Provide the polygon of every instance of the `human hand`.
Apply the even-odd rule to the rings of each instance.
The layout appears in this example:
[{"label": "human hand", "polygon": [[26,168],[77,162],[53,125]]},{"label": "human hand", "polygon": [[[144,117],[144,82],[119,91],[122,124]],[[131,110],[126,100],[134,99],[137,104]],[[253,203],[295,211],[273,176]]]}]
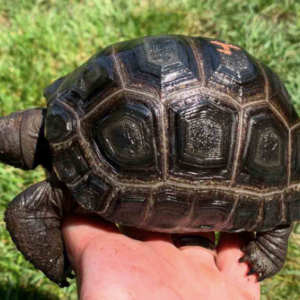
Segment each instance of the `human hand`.
[{"label": "human hand", "polygon": [[[133,229],[126,229],[135,239],[128,237],[121,233],[115,225],[98,218],[74,217],[67,218],[63,224],[62,230],[68,254],[77,277],[78,295],[79,300],[131,300],[135,299],[152,300],[160,299],[175,300],[192,300],[196,299],[219,300],[247,300],[260,299],[260,288],[256,275],[246,276],[249,269],[245,263],[239,264],[238,260],[244,253],[239,249],[246,244],[248,238],[246,234],[236,234],[222,233],[216,251],[212,251],[201,247],[190,246],[178,249],[173,244],[170,235],[166,234],[149,232]],[[201,235],[213,240],[214,233],[201,233]]]}]

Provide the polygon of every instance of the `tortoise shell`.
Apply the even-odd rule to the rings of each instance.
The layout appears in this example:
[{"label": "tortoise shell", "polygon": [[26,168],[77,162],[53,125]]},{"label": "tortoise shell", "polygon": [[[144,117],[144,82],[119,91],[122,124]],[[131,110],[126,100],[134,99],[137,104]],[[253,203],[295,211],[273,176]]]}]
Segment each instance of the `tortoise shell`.
[{"label": "tortoise shell", "polygon": [[112,45],[91,57],[87,62],[70,74],[58,80],[44,90],[48,105],[45,134],[51,146],[53,166],[59,180],[65,183],[75,199],[84,209],[95,212],[110,221],[151,230],[169,232],[220,231],[268,231],[281,224],[288,224],[299,219],[300,141],[299,117],[283,84],[275,73],[240,47],[223,41],[197,37],[169,35],[142,38]]}]

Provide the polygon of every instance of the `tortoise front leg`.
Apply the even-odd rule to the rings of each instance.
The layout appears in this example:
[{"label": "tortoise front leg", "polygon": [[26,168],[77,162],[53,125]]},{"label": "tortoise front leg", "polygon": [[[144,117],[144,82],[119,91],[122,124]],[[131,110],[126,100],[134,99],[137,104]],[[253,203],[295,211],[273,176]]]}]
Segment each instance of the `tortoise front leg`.
[{"label": "tortoise front leg", "polygon": [[71,270],[66,254],[60,228],[61,224],[61,218],[63,214],[63,210],[70,210],[70,207],[62,207],[72,204],[71,199],[64,187],[65,186],[53,186],[53,183],[47,180],[34,185],[28,188],[16,197],[9,205],[5,214],[5,219],[7,226],[9,232],[18,249],[22,252],[26,259],[30,261],[36,268],[41,270],[47,277],[62,287],[69,285],[66,279],[70,274]]},{"label": "tortoise front leg", "polygon": [[250,271],[247,275],[250,275],[256,272],[260,275],[258,281],[261,281],[265,279],[273,276],[279,272],[283,267],[286,259],[288,244],[288,239],[292,230],[293,226],[292,224],[287,226],[280,226],[273,230],[268,232],[258,232],[255,240],[251,241],[243,250],[247,253],[238,261],[243,262],[248,262],[252,264],[252,267]]},{"label": "tortoise front leg", "polygon": [[46,112],[44,109],[32,109],[14,113],[8,116],[0,118],[0,162],[14,166],[26,170],[33,169],[40,164],[49,169],[50,165],[51,165],[50,160],[49,146],[47,141],[44,136],[44,127]]}]

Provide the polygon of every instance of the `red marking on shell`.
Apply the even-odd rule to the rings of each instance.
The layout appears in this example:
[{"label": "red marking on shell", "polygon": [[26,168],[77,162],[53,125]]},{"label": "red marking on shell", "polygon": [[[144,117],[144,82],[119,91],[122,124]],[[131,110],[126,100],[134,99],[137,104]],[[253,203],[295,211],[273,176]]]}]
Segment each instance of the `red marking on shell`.
[{"label": "red marking on shell", "polygon": [[225,54],[230,55],[232,54],[231,49],[237,50],[241,50],[240,48],[234,45],[231,45],[217,41],[213,41],[210,43],[215,44],[222,47],[224,49],[219,49],[219,48],[216,50]]}]

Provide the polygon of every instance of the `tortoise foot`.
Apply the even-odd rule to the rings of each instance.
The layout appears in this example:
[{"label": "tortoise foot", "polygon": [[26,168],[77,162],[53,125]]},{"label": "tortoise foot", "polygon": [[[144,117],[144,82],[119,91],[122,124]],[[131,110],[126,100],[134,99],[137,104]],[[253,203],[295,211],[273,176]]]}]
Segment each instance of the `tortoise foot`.
[{"label": "tortoise foot", "polygon": [[72,277],[71,270],[72,270],[67,257],[60,229],[61,223],[60,207],[59,206],[61,201],[56,197],[59,195],[58,191],[54,192],[53,187],[49,181],[44,181],[30,187],[15,198],[9,205],[5,214],[5,219],[7,226],[9,232],[18,249],[22,252],[26,259],[30,261],[36,268],[40,270],[50,279],[56,283],[61,287],[65,287],[69,286],[67,279]]},{"label": "tortoise foot", "polygon": [[285,261],[287,253],[288,243],[288,239],[292,229],[292,225],[288,226],[282,226],[278,227],[272,231],[262,233],[258,232],[255,240],[251,241],[243,250],[245,254],[239,261],[240,263],[245,262],[249,262],[252,266],[251,270],[246,274],[249,276],[255,273],[259,275],[258,282],[273,276],[279,272],[283,268]]}]

